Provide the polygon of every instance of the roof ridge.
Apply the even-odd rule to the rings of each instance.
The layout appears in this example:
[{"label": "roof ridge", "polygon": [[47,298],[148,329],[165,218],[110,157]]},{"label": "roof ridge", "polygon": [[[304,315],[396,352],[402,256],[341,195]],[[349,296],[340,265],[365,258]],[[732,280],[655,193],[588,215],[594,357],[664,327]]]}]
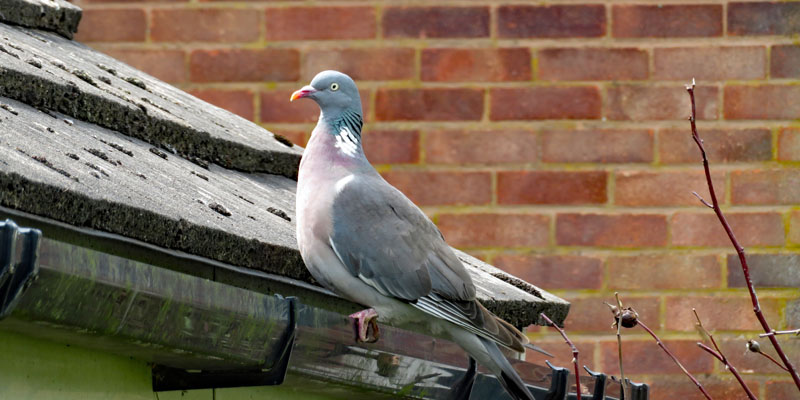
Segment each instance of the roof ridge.
[{"label": "roof ridge", "polygon": [[204,102],[121,62],[78,43],[50,34],[23,28],[6,27],[0,47],[0,95],[23,102],[34,107],[56,111],[124,134],[144,141],[200,164],[214,163],[232,169],[249,172],[262,172],[296,179],[301,152],[300,147],[287,145],[284,141],[255,124]]}]

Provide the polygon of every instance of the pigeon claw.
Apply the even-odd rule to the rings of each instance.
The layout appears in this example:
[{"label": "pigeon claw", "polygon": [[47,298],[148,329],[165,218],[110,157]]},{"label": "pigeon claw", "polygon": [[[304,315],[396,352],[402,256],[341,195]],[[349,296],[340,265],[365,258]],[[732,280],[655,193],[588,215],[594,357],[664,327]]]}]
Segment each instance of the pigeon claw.
[{"label": "pigeon claw", "polygon": [[378,313],[373,308],[369,308],[349,315],[349,317],[354,319],[354,327],[356,331],[356,341],[360,343],[373,343],[377,342],[380,336],[380,331],[377,322]]}]

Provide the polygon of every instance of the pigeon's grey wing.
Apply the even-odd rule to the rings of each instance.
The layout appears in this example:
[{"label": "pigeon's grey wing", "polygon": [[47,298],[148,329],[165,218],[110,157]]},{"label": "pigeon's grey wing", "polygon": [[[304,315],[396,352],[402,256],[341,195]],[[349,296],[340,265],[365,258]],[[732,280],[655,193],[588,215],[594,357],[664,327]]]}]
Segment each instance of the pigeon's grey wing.
[{"label": "pigeon's grey wing", "polygon": [[460,300],[475,300],[475,288],[467,271],[446,243],[435,225],[409,200],[400,192],[379,177],[361,176],[350,181],[339,193],[333,202],[330,244],[338,257],[353,275],[357,276],[383,294],[409,301],[414,301],[434,291],[449,299]]},{"label": "pigeon's grey wing", "polygon": [[471,332],[494,341],[504,346],[521,352],[528,339],[512,326],[496,317],[475,300],[475,288],[467,271],[448,245],[435,225],[403,194],[380,178],[362,178],[363,180],[352,179],[341,191],[333,203],[333,228],[330,243],[338,257],[353,275],[357,276],[383,294],[403,299],[428,314],[451,322]]}]

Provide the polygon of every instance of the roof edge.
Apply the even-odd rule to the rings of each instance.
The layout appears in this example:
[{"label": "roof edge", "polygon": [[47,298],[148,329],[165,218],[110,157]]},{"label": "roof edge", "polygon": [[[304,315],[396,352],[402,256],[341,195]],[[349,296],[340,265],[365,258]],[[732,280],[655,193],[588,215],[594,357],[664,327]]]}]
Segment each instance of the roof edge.
[{"label": "roof edge", "polygon": [[73,39],[73,35],[77,32],[82,15],[82,9],[63,0],[0,0],[0,21],[11,24],[55,32],[68,39]]}]

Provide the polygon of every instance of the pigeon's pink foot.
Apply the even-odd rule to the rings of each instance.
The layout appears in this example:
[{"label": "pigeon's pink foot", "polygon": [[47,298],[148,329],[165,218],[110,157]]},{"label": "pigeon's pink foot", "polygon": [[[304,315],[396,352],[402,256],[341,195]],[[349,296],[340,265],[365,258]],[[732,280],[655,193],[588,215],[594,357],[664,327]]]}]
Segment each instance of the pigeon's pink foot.
[{"label": "pigeon's pink foot", "polygon": [[[372,307],[349,315],[349,317],[355,320],[354,326],[356,330],[356,342],[372,343],[377,342],[380,336],[380,332],[376,320],[378,316],[377,312]],[[369,335],[370,331],[370,327],[372,335]]]}]

